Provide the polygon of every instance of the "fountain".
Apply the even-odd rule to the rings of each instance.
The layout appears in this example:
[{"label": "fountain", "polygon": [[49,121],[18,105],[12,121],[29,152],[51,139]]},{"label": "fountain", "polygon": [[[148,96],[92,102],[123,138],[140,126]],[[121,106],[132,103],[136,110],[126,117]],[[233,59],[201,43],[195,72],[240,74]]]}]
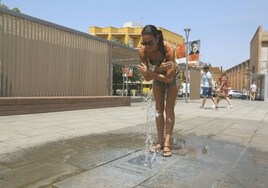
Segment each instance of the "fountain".
[{"label": "fountain", "polygon": [[159,159],[158,161],[156,155],[157,154],[156,152],[152,153],[147,152],[153,147],[154,141],[153,135],[152,132],[152,127],[155,127],[155,119],[158,115],[158,113],[155,108],[155,102],[153,94],[151,90],[150,92],[148,92],[145,102],[147,103],[147,115],[146,128],[147,128],[145,144],[145,149],[144,166],[154,167],[153,166],[158,163],[159,163]]}]

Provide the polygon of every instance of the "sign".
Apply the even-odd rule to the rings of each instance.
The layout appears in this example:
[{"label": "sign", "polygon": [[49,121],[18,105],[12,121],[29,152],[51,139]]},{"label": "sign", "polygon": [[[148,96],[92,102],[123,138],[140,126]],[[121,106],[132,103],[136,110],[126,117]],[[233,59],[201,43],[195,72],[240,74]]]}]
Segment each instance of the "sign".
[{"label": "sign", "polygon": [[128,77],[132,77],[133,75],[133,69],[134,68],[130,67],[129,66]]},{"label": "sign", "polygon": [[[196,41],[189,42],[188,49],[189,47],[188,53],[189,51],[188,58],[188,65],[194,67],[199,66],[199,62],[200,46],[200,40],[196,40]],[[179,64],[186,64],[186,44],[182,44],[177,46],[175,52],[176,50],[176,63]]]},{"label": "sign", "polygon": [[122,76],[125,77],[132,77],[133,75],[133,68],[131,67],[123,66],[122,69]]},{"label": "sign", "polygon": [[122,69],[122,75],[123,77],[127,77],[129,71],[129,67],[123,66]]}]

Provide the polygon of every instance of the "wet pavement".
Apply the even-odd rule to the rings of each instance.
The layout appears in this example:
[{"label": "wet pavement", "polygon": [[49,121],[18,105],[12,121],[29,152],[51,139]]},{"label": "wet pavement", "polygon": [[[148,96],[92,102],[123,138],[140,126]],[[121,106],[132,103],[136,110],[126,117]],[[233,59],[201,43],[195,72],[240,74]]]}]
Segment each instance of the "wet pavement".
[{"label": "wet pavement", "polygon": [[0,187],[6,188],[21,187],[68,188],[85,187],[128,187],[147,188],[152,187],[213,188],[268,188],[268,103],[256,101],[233,100],[234,108],[228,109],[225,101],[221,101],[219,111],[211,108],[212,103],[208,100],[205,110],[199,108],[201,100],[190,100],[188,104],[178,99],[176,107],[176,120],[173,137],[172,157],[163,157],[161,153],[149,153],[145,142],[149,135],[156,139],[155,122],[151,121],[147,122],[147,108],[146,103],[133,103],[131,107],[123,107],[62,112],[26,115],[8,116],[0,116]]}]

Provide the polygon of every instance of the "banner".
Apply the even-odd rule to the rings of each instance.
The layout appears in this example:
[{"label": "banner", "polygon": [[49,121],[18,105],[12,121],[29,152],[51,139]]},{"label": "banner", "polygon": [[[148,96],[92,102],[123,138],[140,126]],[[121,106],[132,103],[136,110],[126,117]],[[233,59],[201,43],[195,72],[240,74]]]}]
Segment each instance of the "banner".
[{"label": "banner", "polygon": [[176,48],[176,58],[178,59],[186,57],[186,45],[185,44],[180,44],[182,45],[178,45]]},{"label": "banner", "polygon": [[[188,65],[191,66],[195,66],[193,67],[199,66],[199,62],[200,46],[200,40],[195,40],[197,41],[188,42],[188,50],[189,54],[188,58]],[[176,63],[179,64],[186,64],[186,44],[180,44],[182,45],[177,45],[176,50]]]},{"label": "banner", "polygon": [[129,67],[128,77],[132,77],[133,75],[133,68],[131,67]]},{"label": "banner", "polygon": [[194,61],[199,61],[200,45],[200,40],[195,41],[189,42],[189,49],[190,47],[189,54],[189,62]]},{"label": "banner", "polygon": [[127,77],[129,71],[129,67],[125,66],[123,66],[122,69],[122,75],[123,77]]},{"label": "banner", "polygon": [[133,68],[131,67],[123,66],[122,69],[122,76],[125,77],[132,77],[133,75]]}]

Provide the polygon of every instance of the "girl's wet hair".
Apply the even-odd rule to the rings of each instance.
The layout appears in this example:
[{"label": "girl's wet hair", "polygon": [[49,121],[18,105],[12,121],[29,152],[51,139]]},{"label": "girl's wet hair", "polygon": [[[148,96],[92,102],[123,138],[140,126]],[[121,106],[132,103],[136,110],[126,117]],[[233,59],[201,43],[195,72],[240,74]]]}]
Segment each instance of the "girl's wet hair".
[{"label": "girl's wet hair", "polygon": [[159,40],[158,45],[160,51],[166,59],[166,51],[164,45],[164,41],[162,31],[157,29],[154,25],[146,25],[143,29],[141,33],[141,35],[150,35],[154,37],[154,38],[158,38],[156,37],[159,36]]}]

